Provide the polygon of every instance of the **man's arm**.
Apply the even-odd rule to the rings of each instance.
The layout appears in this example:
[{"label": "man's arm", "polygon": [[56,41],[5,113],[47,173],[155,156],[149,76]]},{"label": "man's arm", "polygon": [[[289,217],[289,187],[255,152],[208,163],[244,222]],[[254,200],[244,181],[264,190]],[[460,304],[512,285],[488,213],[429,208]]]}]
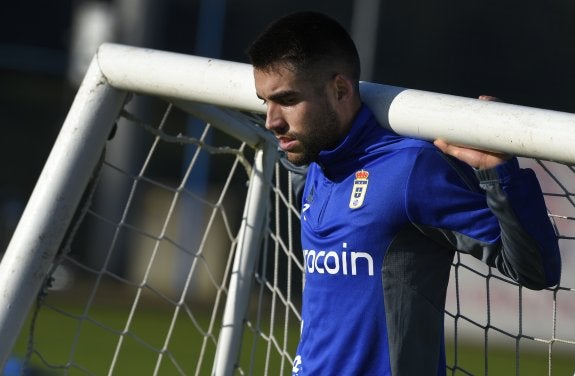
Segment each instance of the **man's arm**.
[{"label": "man's arm", "polygon": [[[548,218],[544,200],[535,175],[532,171],[519,169],[517,160],[509,155],[449,144],[441,139],[433,142],[441,151],[462,161],[474,168],[481,187],[486,193],[488,206],[498,219],[500,225],[502,248],[497,252],[493,252],[485,261],[520,283],[532,289],[539,289],[555,285],[559,282],[561,265],[558,243],[554,230]],[[528,181],[539,189],[528,197],[514,197],[514,194],[521,195],[523,190],[513,188],[514,179]],[[482,96],[482,100],[495,100],[491,97]]]},{"label": "man's arm", "polygon": [[[544,199],[534,172],[528,169],[520,169],[517,160],[513,158],[506,162],[489,169],[481,169],[475,171],[481,187],[486,193],[487,204],[498,220],[501,233],[501,245],[499,250],[489,255],[486,261],[490,266],[495,266],[501,271],[526,287],[533,289],[540,289],[553,286],[559,283],[561,267],[561,261],[558,242],[554,229],[548,217]],[[522,189],[524,184],[533,187],[529,191]]]}]

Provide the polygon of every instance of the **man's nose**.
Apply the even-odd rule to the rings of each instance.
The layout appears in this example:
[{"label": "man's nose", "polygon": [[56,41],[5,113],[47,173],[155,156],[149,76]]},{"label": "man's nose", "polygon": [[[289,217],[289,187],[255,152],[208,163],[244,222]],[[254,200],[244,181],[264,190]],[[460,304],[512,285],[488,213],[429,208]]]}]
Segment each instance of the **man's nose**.
[{"label": "man's nose", "polygon": [[279,105],[272,103],[268,103],[266,115],[266,120],[265,124],[265,128],[276,133],[280,133],[286,127],[286,123],[283,117],[281,109]]}]

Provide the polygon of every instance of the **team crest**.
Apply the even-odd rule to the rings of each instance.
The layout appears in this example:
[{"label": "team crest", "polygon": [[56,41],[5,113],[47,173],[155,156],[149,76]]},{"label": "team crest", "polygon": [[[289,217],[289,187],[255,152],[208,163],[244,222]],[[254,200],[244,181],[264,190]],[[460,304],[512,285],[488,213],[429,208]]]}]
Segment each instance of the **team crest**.
[{"label": "team crest", "polygon": [[367,189],[369,172],[364,170],[360,170],[355,173],[354,183],[349,204],[349,208],[354,209],[360,208],[363,204]]}]

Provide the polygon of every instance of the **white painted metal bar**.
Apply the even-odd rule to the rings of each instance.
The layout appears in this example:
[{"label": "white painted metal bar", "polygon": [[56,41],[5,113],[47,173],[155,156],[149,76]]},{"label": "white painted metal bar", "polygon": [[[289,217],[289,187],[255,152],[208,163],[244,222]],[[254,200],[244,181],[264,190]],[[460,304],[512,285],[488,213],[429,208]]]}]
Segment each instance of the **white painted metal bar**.
[{"label": "white painted metal bar", "polygon": [[396,133],[417,138],[430,139],[441,138],[454,143],[488,150],[503,151],[513,155],[526,156],[575,164],[575,114],[476,99],[362,82],[362,97],[383,125],[388,124]]},{"label": "white painted metal bar", "polygon": [[241,348],[243,328],[251,293],[251,284],[256,261],[260,253],[268,212],[268,204],[274,166],[277,159],[277,140],[272,134],[259,127],[255,126],[248,118],[243,119],[237,116],[232,116],[226,111],[209,105],[183,101],[174,101],[177,106],[199,118],[210,123],[214,127],[240,140],[257,149],[251,174],[250,185],[246,198],[242,220],[238,236],[235,257],[224,310],[222,326],[218,340],[213,366],[213,375],[232,375],[240,353]]},{"label": "white painted metal bar", "polygon": [[196,101],[240,109],[254,112],[265,113],[265,108],[261,101],[256,97],[253,82],[252,67],[247,64],[215,59],[113,44],[105,44],[100,47],[97,55],[100,66],[109,83],[116,88],[172,98]]},{"label": "white painted metal bar", "polygon": [[94,59],[79,90],[13,236],[0,265],[0,369],[2,369],[11,351],[30,308],[43,284],[69,225],[102,152],[104,146],[124,99],[124,94],[107,84]]},{"label": "white painted metal bar", "polygon": [[231,136],[245,143],[253,148],[260,146],[265,141],[277,145],[277,139],[272,133],[267,131],[262,127],[255,127],[255,122],[249,122],[246,115],[245,121],[239,121],[239,113],[232,114],[214,106],[200,103],[171,99],[175,106],[213,125],[218,129]]},{"label": "white painted metal bar", "polygon": [[[529,154],[538,158],[575,164],[575,114],[494,102],[480,101],[476,99],[363,82],[361,86],[362,98],[374,111],[383,126],[387,124],[397,133],[427,139],[442,138],[451,142],[523,156]],[[247,64],[110,44],[101,46],[98,55],[101,68],[108,80],[113,86],[128,90],[197,101],[208,101],[212,103],[265,114],[265,106],[256,98],[251,66]]]},{"label": "white painted metal bar", "polygon": [[263,148],[256,150],[255,160],[243,214],[229,287],[223,317],[223,322],[218,341],[212,375],[217,376],[232,376],[240,353],[244,323],[250,299],[252,278],[256,262],[261,249],[268,211],[269,194],[271,189],[271,181],[277,156],[277,151],[275,143],[266,143]]}]

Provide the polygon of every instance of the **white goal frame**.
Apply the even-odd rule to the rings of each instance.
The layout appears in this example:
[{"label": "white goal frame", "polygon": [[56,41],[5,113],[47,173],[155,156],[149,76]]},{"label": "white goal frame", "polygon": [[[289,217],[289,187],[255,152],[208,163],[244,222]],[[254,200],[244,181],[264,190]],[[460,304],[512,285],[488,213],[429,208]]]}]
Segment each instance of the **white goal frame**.
[{"label": "white goal frame", "polygon": [[[0,370],[6,363],[29,310],[48,273],[101,154],[128,91],[168,98],[176,102],[195,102],[219,105],[265,115],[265,106],[256,98],[251,66],[247,64],[113,44],[104,44],[99,49],[90,66],[0,265]],[[575,165],[575,114],[486,101],[364,82],[361,86],[362,98],[374,111],[380,122],[400,134],[427,139],[441,138],[456,143]],[[277,157],[277,144],[273,136],[261,129],[237,126],[231,131],[247,144],[258,147],[257,163],[253,172],[254,182],[249,191],[242,223],[243,231],[234,265],[224,317],[224,323],[217,349],[214,374],[229,375],[235,362],[226,360],[237,358],[240,344],[236,330],[241,330],[243,313],[248,307],[249,279],[246,274],[252,269],[256,255],[248,250],[257,249],[268,208],[256,197],[265,197]]]}]

